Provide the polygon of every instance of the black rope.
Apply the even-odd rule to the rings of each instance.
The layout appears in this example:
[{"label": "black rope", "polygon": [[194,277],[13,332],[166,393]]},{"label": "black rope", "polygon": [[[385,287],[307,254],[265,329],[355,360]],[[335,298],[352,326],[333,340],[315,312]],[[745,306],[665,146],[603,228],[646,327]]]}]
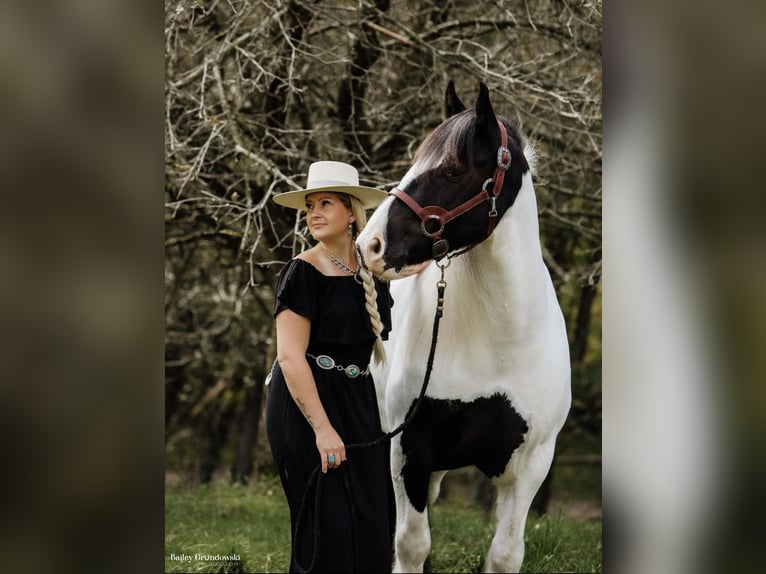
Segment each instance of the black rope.
[{"label": "black rope", "polygon": [[[318,553],[320,540],[320,523],[321,495],[323,475],[319,472],[321,468],[321,463],[313,471],[306,486],[296,521],[295,531],[293,539],[293,561],[298,573],[303,574],[309,573],[314,567]],[[393,430],[369,442],[346,444],[346,451],[376,446],[404,431],[413,419],[421,404],[429,383],[435,354],[440,321],[443,315],[444,293],[446,286],[444,279],[444,270],[449,263],[443,266],[437,263],[441,270],[441,279],[437,284],[438,298],[432,333],[431,343],[423,382],[414,407],[402,423]],[[308,568],[303,568],[298,558],[298,553],[308,499],[311,488],[315,488],[315,494],[314,537],[311,561]],[[351,485],[345,467],[341,466],[345,489],[352,519],[352,542],[354,554],[354,571],[358,572],[358,545],[356,544],[357,528],[356,514],[351,495]]]},{"label": "black rope", "polygon": [[427,363],[425,376],[414,408],[408,417],[395,429],[370,442],[362,443],[358,443],[346,445],[346,450],[374,446],[386,440],[389,440],[404,430],[414,417],[421,403],[427,389],[433,365],[434,358],[438,334],[439,325],[443,312],[444,290],[447,284],[441,281],[437,286],[438,290],[438,300],[432,333],[432,338]]},{"label": "black rope", "polygon": [[[321,479],[316,478],[322,465],[316,467],[312,473],[306,486],[301,504],[296,521],[296,525],[293,540],[293,560],[298,572],[304,574],[310,572],[313,568],[316,560],[320,539],[320,519],[322,483]],[[314,506],[315,510],[314,523],[314,530],[313,553],[311,562],[307,568],[303,568],[298,559],[298,548],[303,525],[305,512],[307,508],[307,499],[310,494],[311,489],[315,484],[315,497]]]}]

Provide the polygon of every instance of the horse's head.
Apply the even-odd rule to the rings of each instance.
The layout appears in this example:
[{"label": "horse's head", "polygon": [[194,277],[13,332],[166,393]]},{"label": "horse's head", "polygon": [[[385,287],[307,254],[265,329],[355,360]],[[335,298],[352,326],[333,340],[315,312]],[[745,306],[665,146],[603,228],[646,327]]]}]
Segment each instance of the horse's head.
[{"label": "horse's head", "polygon": [[366,264],[372,271],[386,279],[400,278],[420,272],[430,261],[481,242],[491,234],[495,225],[513,203],[521,185],[522,176],[529,168],[519,135],[507,122],[496,117],[491,104],[487,87],[482,82],[474,110],[467,110],[456,94],[453,83],[449,82],[445,96],[445,120],[423,142],[416,153],[413,164],[398,186],[377,209],[358,238],[357,242]]}]

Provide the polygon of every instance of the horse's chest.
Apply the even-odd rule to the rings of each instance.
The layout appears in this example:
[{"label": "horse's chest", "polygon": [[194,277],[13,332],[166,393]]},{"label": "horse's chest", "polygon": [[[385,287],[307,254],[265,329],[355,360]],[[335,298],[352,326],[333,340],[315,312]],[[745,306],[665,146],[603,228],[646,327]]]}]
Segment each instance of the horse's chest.
[{"label": "horse's chest", "polygon": [[402,476],[410,500],[415,508],[421,511],[426,507],[429,476],[433,471],[448,470],[471,465],[475,465],[489,477],[498,476],[504,472],[513,453],[523,442],[528,429],[527,423],[513,407],[507,397],[498,393],[488,397],[481,397],[469,402],[457,400],[447,400],[424,397],[414,416],[402,434],[401,441],[403,460]]}]

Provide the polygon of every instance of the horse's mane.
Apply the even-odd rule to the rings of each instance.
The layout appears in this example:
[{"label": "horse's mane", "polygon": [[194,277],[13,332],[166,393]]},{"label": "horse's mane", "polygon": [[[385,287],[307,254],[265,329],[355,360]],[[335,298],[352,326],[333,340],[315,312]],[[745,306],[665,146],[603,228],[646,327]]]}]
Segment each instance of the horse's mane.
[{"label": "horse's mane", "polygon": [[538,156],[536,147],[534,143],[525,138],[522,138],[524,156],[526,157],[530,170],[532,176],[536,175],[537,162]]}]

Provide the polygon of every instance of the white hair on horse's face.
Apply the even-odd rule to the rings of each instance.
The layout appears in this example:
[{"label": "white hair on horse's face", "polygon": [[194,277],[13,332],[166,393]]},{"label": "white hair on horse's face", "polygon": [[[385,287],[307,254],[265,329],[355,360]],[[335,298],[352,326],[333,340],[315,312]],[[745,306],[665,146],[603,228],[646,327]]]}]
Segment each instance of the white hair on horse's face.
[{"label": "white hair on horse's face", "polygon": [[410,184],[429,171],[439,166],[444,162],[446,155],[445,150],[433,149],[428,153],[421,156],[417,155],[413,164],[401,180],[398,187],[404,191]]},{"label": "white hair on horse's face", "polygon": [[475,112],[469,110],[450,117],[441,124],[430,134],[424,140],[415,152],[413,164],[400,182],[398,188],[405,190],[413,182],[426,173],[437,168],[450,158],[456,159],[465,153],[466,145],[473,140],[474,127],[476,120]]},{"label": "white hair on horse's face", "polygon": [[396,198],[389,196],[377,207],[364,228],[357,238],[356,243],[362,255],[364,265],[371,271],[386,281],[404,278],[419,273],[428,265],[430,260],[418,265],[404,266],[400,268],[385,268],[385,262],[381,253],[369,249],[369,245],[376,242],[380,245],[386,245],[388,239],[387,234],[387,224],[390,208]]},{"label": "white hair on horse's face", "polygon": [[[357,239],[357,244],[365,257],[365,263],[369,269],[385,280],[392,280],[401,279],[419,273],[430,264],[430,259],[418,264],[401,266],[401,268],[384,268],[385,263],[382,258],[373,260],[365,246],[374,240],[380,241],[382,245],[386,245],[388,241],[387,226],[391,206],[396,199],[391,195],[378,206]],[[418,157],[399,183],[398,188],[404,189],[425,173],[441,164],[444,160],[444,151],[440,154],[434,153]]]}]

